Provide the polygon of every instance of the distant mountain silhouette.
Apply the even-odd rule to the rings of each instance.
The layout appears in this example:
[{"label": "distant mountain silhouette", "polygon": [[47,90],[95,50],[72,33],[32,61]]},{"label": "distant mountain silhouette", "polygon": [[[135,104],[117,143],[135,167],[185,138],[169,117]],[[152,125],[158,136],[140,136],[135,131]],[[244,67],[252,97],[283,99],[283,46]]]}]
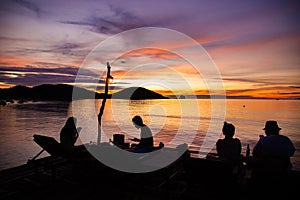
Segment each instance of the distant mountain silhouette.
[{"label": "distant mountain silhouette", "polygon": [[89,98],[93,98],[101,96],[101,94],[96,94],[93,92],[85,89],[70,85],[64,84],[59,84],[55,85],[49,84],[42,84],[44,85],[39,85],[31,88],[24,86],[19,85],[11,88],[5,89],[0,90],[0,99],[16,99],[37,100],[64,100],[68,101],[72,100],[72,98],[73,90],[76,89],[76,95],[75,99]]},{"label": "distant mountain silhouette", "polygon": [[[4,99],[7,100],[11,99],[20,100],[57,100],[70,101],[72,100],[73,91],[76,90],[76,95],[73,99],[102,99],[105,95],[102,93],[96,93],[83,88],[65,84],[59,84],[55,85],[49,84],[45,84],[37,86],[31,88],[29,87],[19,85],[11,88],[5,89],[0,89],[0,99]],[[118,99],[166,99],[168,98],[150,90],[144,88],[138,87],[131,87],[133,88],[128,88],[113,94],[113,98]],[[108,95],[107,98],[111,98],[112,95]]]},{"label": "distant mountain silhouette", "polygon": [[114,99],[129,99],[133,100],[148,99],[168,99],[168,97],[166,97],[160,94],[147,89],[142,87],[129,87],[131,88],[127,88],[120,91],[112,94],[111,98]]}]

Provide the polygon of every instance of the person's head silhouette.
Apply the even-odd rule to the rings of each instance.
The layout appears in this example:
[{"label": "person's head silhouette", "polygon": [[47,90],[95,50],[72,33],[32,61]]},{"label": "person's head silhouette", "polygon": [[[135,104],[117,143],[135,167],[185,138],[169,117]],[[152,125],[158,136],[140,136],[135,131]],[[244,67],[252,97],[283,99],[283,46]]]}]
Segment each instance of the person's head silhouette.
[{"label": "person's head silhouette", "polygon": [[279,134],[279,131],[282,129],[278,126],[277,121],[271,120],[265,122],[265,127],[262,129],[265,130],[266,135],[272,135]]},{"label": "person's head silhouette", "polygon": [[142,127],[140,126],[144,126],[144,124],[142,118],[139,116],[137,115],[133,117],[132,120],[132,121],[136,127],[137,128]]},{"label": "person's head silhouette", "polygon": [[235,128],[233,124],[229,123],[228,124],[225,120],[222,130],[224,136],[225,134],[225,137],[233,137],[235,133]]}]

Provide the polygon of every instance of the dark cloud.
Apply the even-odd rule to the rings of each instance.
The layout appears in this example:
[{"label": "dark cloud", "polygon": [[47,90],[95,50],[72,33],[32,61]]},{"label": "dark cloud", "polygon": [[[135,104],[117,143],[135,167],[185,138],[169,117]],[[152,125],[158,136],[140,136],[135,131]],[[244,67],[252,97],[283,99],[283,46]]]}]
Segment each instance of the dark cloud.
[{"label": "dark cloud", "polygon": [[53,45],[49,51],[65,55],[69,55],[82,56],[86,55],[87,53],[85,50],[83,54],[81,50],[83,46],[77,43],[64,42],[66,43],[61,43]]},{"label": "dark cloud", "polygon": [[240,89],[226,90],[226,93],[231,94],[242,93],[246,93],[250,92],[251,94],[251,92],[260,91],[261,89],[265,89],[263,88],[257,88],[253,89]]},{"label": "dark cloud", "polygon": [[67,82],[74,82],[75,78],[74,76],[63,76],[56,74],[42,74],[44,73],[38,74],[28,74],[28,73],[16,76],[17,77],[12,77],[6,76],[7,74],[0,72],[0,78],[1,82],[3,82],[7,84],[17,85],[21,85],[32,86],[43,84],[55,84]]},{"label": "dark cloud", "polygon": [[83,59],[89,52],[89,50],[83,49],[89,45],[87,44],[71,42],[59,42],[57,43],[52,45],[48,47],[48,49],[43,50],[44,52],[62,54],[60,55],[74,56],[78,58],[79,59]]},{"label": "dark cloud", "polygon": [[[78,67],[76,66],[65,65],[56,63],[40,62],[36,62],[34,66],[27,65],[26,70],[26,71],[35,70],[40,70],[44,72],[53,72],[64,73],[72,75],[76,75],[78,72]],[[99,74],[96,73],[92,70],[84,68],[81,68],[80,71],[80,75],[82,76],[95,77],[99,77]],[[1,67],[0,69],[1,71]],[[48,70],[50,71],[47,71]]]},{"label": "dark cloud", "polygon": [[[50,44],[44,41],[44,45],[38,48],[23,46],[18,46],[11,48],[7,49],[6,48],[2,55],[21,56],[35,56],[40,54],[43,53],[49,56],[51,56],[55,55],[57,58],[65,56],[69,56],[73,60],[77,60],[81,61],[87,56],[90,51],[90,44],[88,43],[76,42],[61,41]],[[28,43],[33,41],[28,39],[16,38],[0,37],[0,41],[14,42],[18,41],[19,42]],[[0,48],[5,48],[5,45],[1,45]]]},{"label": "dark cloud", "polygon": [[40,17],[41,11],[39,7],[35,4],[31,2],[23,0],[13,0],[15,3],[31,11],[36,14],[37,17]]},{"label": "dark cloud", "polygon": [[300,86],[290,86],[288,87],[293,88],[300,89]]},{"label": "dark cloud", "polygon": [[270,84],[270,82],[266,81],[259,80],[255,79],[256,80],[252,79],[238,78],[222,78],[223,81],[229,81],[244,82],[250,83],[265,84]]},{"label": "dark cloud", "polygon": [[[55,83],[74,83],[78,72],[78,68],[70,67],[67,66],[63,67],[62,65],[53,63],[39,63],[36,65],[43,66],[52,66],[52,68],[40,68],[31,66],[21,67],[3,67],[5,66],[0,67],[0,82],[3,82],[7,84],[19,85],[25,85],[30,86],[48,83],[54,84]],[[98,83],[99,75],[89,70],[85,69],[81,69],[81,74],[77,77],[76,81],[79,81],[83,83]]]},{"label": "dark cloud", "polygon": [[[16,72],[33,73],[31,72],[49,73],[62,73],[72,75],[76,75],[78,70],[79,69],[77,69],[73,67],[62,67],[64,66],[60,64],[50,63],[38,63],[39,66],[44,66],[45,68],[40,68],[35,67],[30,65],[28,65],[25,67],[10,67],[0,66],[0,71]],[[52,65],[52,68],[47,68],[45,67],[48,67]],[[53,66],[57,66],[55,67],[53,67]]]},{"label": "dark cloud", "polygon": [[279,92],[279,94],[283,94],[288,95],[286,94],[291,95],[299,95],[300,93],[300,92]]},{"label": "dark cloud", "polygon": [[61,23],[66,24],[78,25],[91,27],[91,31],[93,31],[98,33],[109,34],[107,35],[119,33],[126,30],[148,26],[151,26],[152,24],[145,21],[133,14],[124,10],[118,8],[110,5],[109,7],[111,11],[112,14],[109,16],[92,16],[85,20],[79,21],[61,21]]},{"label": "dark cloud", "polygon": [[51,53],[55,53],[61,56],[69,56],[73,59],[81,61],[90,53],[90,44],[86,43],[76,42],[69,42],[65,41],[63,42],[58,42],[50,46],[46,49],[43,50],[43,52]]}]

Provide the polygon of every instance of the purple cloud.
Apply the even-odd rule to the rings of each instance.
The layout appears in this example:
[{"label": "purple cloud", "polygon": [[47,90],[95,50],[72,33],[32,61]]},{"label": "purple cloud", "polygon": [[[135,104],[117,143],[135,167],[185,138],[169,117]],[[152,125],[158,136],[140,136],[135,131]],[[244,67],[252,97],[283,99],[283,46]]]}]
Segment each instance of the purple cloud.
[{"label": "purple cloud", "polygon": [[[0,82],[4,82],[8,84],[23,84],[29,86],[33,85],[37,85],[47,83],[62,83],[67,82],[71,83],[75,81],[76,75],[77,77],[78,68],[71,67],[67,66],[63,67],[62,65],[53,63],[38,63],[39,67],[44,66],[43,68],[39,68],[31,66],[23,67],[3,67],[5,66],[0,67]],[[99,75],[94,73],[91,71],[86,69],[82,69],[81,76],[79,77],[81,82],[87,83],[92,81],[97,82]],[[57,67],[51,68],[45,68],[50,65]]]},{"label": "purple cloud", "polygon": [[37,4],[34,3],[29,1],[21,0],[13,0],[13,2],[14,2],[20,6],[23,7],[28,10],[32,12],[38,17],[40,17],[41,11]]},{"label": "purple cloud", "polygon": [[118,33],[127,30],[141,27],[150,26],[151,24],[146,22],[142,19],[132,13],[127,12],[111,5],[109,6],[111,13],[111,15],[107,17],[105,16],[101,16],[97,15],[91,16],[84,20],[80,21],[61,21],[61,23],[66,24],[85,26],[89,26],[90,27],[92,31],[99,33],[107,34],[109,35]]}]

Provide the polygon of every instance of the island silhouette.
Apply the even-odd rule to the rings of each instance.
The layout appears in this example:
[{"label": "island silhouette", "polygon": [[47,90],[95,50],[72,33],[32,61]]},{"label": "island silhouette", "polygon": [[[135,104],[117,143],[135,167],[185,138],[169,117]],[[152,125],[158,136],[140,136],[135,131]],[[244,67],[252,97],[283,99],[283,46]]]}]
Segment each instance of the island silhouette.
[{"label": "island silhouette", "polygon": [[[0,89],[0,99],[8,101],[15,100],[21,101],[23,102],[29,100],[36,101],[49,100],[70,101],[76,99],[104,99],[104,93],[93,92],[93,91],[75,86],[64,84],[42,84],[34,87],[30,87],[19,85],[9,88],[4,89]],[[108,94],[107,98],[120,99],[142,100],[143,99],[169,99],[167,97],[155,92],[142,87],[130,87],[114,93],[112,94]],[[76,90],[76,94],[77,95],[73,96],[73,91]]]},{"label": "island silhouette", "polygon": [[129,99],[134,100],[151,99],[169,99],[169,98],[160,94],[142,87],[130,87],[114,93],[111,96],[112,99]]},{"label": "island silhouette", "polygon": [[[14,103],[14,101],[21,103],[28,101],[47,101],[51,100],[64,101],[70,101],[80,99],[103,99],[105,96],[105,94],[96,92],[83,88],[71,85],[65,84],[43,84],[38,86],[30,87],[20,85],[14,86],[10,88],[6,88],[0,89],[0,105],[4,106],[8,103]],[[108,94],[106,98],[109,99],[125,99],[134,100],[157,99],[195,99],[193,98],[202,99],[225,99],[223,98],[232,99],[275,99],[273,98],[263,97],[241,96],[236,96],[209,95],[170,95],[166,96],[145,88],[141,87],[129,87],[116,92],[112,94]],[[73,96],[73,91],[76,90],[76,94],[77,95]],[[296,99],[294,98],[287,98],[290,99]]]}]

